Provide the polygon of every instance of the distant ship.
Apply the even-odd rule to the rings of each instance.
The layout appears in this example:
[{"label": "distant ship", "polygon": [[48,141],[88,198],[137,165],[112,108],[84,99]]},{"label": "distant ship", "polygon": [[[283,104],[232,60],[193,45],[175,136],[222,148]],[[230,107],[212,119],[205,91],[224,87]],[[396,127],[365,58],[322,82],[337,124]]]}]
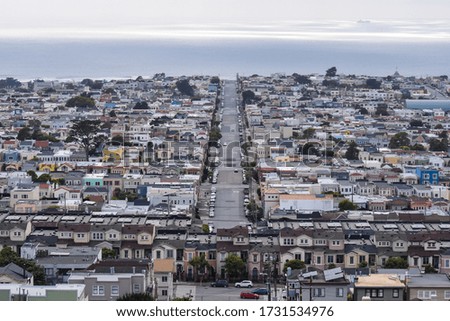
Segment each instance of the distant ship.
[{"label": "distant ship", "polygon": [[358,20],[357,23],[369,23],[372,21],[368,20]]}]

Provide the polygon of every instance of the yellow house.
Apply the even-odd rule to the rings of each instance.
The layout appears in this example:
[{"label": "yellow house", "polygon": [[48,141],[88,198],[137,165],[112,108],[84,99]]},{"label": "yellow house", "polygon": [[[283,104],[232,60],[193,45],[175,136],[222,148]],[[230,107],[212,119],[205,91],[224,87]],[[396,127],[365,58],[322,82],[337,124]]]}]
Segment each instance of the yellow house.
[{"label": "yellow house", "polygon": [[38,165],[39,171],[45,172],[47,173],[56,171],[56,167],[57,167],[55,163],[42,163]]},{"label": "yellow house", "polygon": [[401,156],[394,154],[389,154],[385,155],[385,162],[388,164],[392,165],[396,165],[400,163],[401,163]]},{"label": "yellow house", "polygon": [[119,162],[123,159],[124,151],[123,147],[121,146],[106,146],[103,150],[103,162]]}]

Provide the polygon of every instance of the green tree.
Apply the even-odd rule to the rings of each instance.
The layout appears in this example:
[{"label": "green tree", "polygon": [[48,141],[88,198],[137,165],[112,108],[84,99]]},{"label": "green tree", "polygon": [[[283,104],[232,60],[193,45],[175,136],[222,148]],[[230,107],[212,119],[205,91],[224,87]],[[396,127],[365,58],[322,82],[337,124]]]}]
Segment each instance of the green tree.
[{"label": "green tree", "polygon": [[359,150],[355,141],[351,141],[348,147],[344,156],[347,160],[358,160],[359,158]]},{"label": "green tree", "polygon": [[33,182],[36,182],[38,178],[38,177],[35,171],[31,170],[30,170],[26,172],[28,173],[27,174],[30,176],[31,176]]},{"label": "green tree", "polygon": [[288,267],[289,267],[293,270],[299,270],[305,268],[305,263],[301,260],[295,259],[291,259],[293,260],[288,260],[284,265],[283,270],[284,274],[286,272]]},{"label": "green tree", "polygon": [[429,142],[429,150],[432,151],[447,151],[448,149],[448,140],[446,139],[442,139],[432,138]]},{"label": "green tree", "polygon": [[208,224],[202,224],[201,228],[204,233],[209,233],[210,229]]},{"label": "green tree", "polygon": [[330,68],[326,70],[326,77],[335,77],[337,73],[337,68],[333,66],[333,67]]},{"label": "green tree", "polygon": [[250,90],[246,90],[242,92],[242,103],[243,105],[252,103],[255,99],[256,97],[254,92]]},{"label": "green tree", "polygon": [[364,107],[360,107],[362,108],[359,108],[359,112],[361,115],[365,115],[369,114],[368,110]]},{"label": "green tree", "polygon": [[352,210],[356,210],[357,208],[357,207],[354,203],[347,199],[345,199],[340,202],[339,202],[338,206],[340,211]]},{"label": "green tree", "polygon": [[314,128],[310,127],[308,128],[306,128],[303,132],[303,138],[308,139],[309,139],[313,138],[316,132],[316,130]]},{"label": "green tree", "polygon": [[373,78],[371,78],[366,80],[366,86],[370,89],[380,89],[381,87],[381,81],[379,81]]},{"label": "green tree", "polygon": [[89,97],[83,96],[77,96],[70,98],[66,103],[66,107],[76,107],[91,108],[95,107],[95,100]]},{"label": "green tree", "polygon": [[375,115],[380,116],[389,116],[389,113],[387,109],[387,106],[383,104],[384,105],[381,105],[377,106],[375,113]]},{"label": "green tree", "polygon": [[176,86],[179,91],[182,95],[193,96],[194,94],[194,90],[192,86],[190,84],[188,79],[181,79],[176,82]]},{"label": "green tree", "polygon": [[409,267],[409,265],[406,259],[399,257],[390,257],[385,261],[384,268],[391,269],[405,269]]},{"label": "green tree", "polygon": [[210,83],[213,84],[220,84],[220,78],[216,76],[214,76],[210,79]]},{"label": "green tree", "polygon": [[400,148],[405,146],[409,147],[410,145],[410,139],[408,138],[408,134],[405,132],[400,132],[396,134],[390,139],[389,146],[389,148],[393,148],[395,149]]},{"label": "green tree", "polygon": [[310,84],[311,82],[310,78],[308,76],[302,75],[295,73],[292,76],[297,83],[300,84]]},{"label": "green tree", "polygon": [[46,173],[42,174],[35,180],[35,182],[44,183],[51,182],[52,180],[51,175]]},{"label": "green tree", "polygon": [[242,258],[234,254],[229,254],[225,260],[225,270],[229,277],[232,278],[237,278],[241,276],[245,270],[246,265]]},{"label": "green tree", "polygon": [[205,273],[206,273],[206,268],[210,267],[210,265],[206,259],[205,255],[206,254],[202,253],[200,255],[193,258],[189,261],[189,264],[193,266],[195,271],[194,274],[198,277],[200,274],[200,281],[202,281]]},{"label": "green tree", "polygon": [[106,248],[102,248],[102,259],[113,259],[117,257],[116,252],[112,249]]},{"label": "green tree", "polygon": [[14,263],[27,271],[33,274],[34,284],[37,285],[45,285],[45,277],[44,270],[41,266],[37,265],[34,261],[21,258],[20,256],[9,247],[4,247],[0,252],[0,267],[6,266],[10,263]]},{"label": "green tree", "polygon": [[425,268],[424,272],[427,274],[433,274],[437,273],[437,271],[434,267],[429,264],[424,266],[426,267]]},{"label": "green tree", "polygon": [[16,79],[11,77],[7,77],[6,79],[0,79],[0,88],[12,89],[16,88],[21,87],[21,83]]},{"label": "green tree", "polygon": [[20,129],[17,135],[17,139],[21,141],[27,140],[32,138],[32,136],[31,129],[27,126]]},{"label": "green tree", "polygon": [[421,144],[415,143],[417,144],[415,144],[409,148],[412,150],[420,151],[424,151],[427,149]]},{"label": "green tree", "polygon": [[149,109],[148,103],[144,101],[145,102],[137,102],[133,108],[134,109],[138,109],[142,110],[145,109]]},{"label": "green tree", "polygon": [[409,124],[410,124],[411,127],[422,127],[424,125],[422,120],[418,119],[414,119],[412,120],[411,120]]},{"label": "green tree", "polygon": [[100,128],[101,123],[97,120],[83,120],[74,122],[69,133],[68,141],[75,141],[79,143],[85,151],[86,159],[88,159],[90,154],[92,153],[99,144],[105,140],[105,137],[97,135],[97,133]]}]

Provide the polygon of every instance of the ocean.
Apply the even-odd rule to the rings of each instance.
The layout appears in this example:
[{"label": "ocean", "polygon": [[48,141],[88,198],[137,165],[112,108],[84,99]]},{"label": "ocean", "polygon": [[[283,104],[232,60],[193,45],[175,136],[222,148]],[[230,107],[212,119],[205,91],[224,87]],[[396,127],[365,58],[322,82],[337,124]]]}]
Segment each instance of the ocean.
[{"label": "ocean", "polygon": [[189,75],[217,75],[223,78],[234,78],[237,72],[242,75],[282,73],[291,74],[295,72],[301,74],[319,73],[323,75],[328,68],[335,66],[339,73],[349,74],[383,76],[391,75],[396,71],[405,76],[437,76],[450,74],[449,54],[450,50],[450,42],[438,41],[399,41],[401,42],[322,40],[318,41],[305,39],[266,39],[262,37],[249,39],[236,38],[200,39],[163,39],[159,38],[137,39],[74,39],[70,40],[54,39],[50,40],[8,39],[0,39],[0,78],[13,77],[21,80],[42,79],[72,79],[77,80],[85,78],[100,79],[146,77],[162,72],[172,76]]}]

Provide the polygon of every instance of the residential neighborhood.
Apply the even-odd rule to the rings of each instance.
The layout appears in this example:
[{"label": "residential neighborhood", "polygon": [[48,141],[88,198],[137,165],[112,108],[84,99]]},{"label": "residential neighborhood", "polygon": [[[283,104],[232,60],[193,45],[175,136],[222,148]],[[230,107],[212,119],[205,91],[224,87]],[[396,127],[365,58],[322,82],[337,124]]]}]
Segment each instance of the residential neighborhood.
[{"label": "residential neighborhood", "polygon": [[268,289],[250,298],[269,300],[310,301],[367,301],[450,300],[450,163],[448,133],[450,126],[450,83],[447,76],[407,77],[395,72],[387,77],[340,75],[334,66],[322,74],[282,74],[241,76],[227,80],[214,76],[168,76],[161,72],[150,78],[67,81],[38,80],[23,82],[8,77],[0,89],[0,301],[56,300],[112,301],[143,294],[154,300],[240,300],[249,296],[232,287],[236,282],[251,281],[251,287]]}]

